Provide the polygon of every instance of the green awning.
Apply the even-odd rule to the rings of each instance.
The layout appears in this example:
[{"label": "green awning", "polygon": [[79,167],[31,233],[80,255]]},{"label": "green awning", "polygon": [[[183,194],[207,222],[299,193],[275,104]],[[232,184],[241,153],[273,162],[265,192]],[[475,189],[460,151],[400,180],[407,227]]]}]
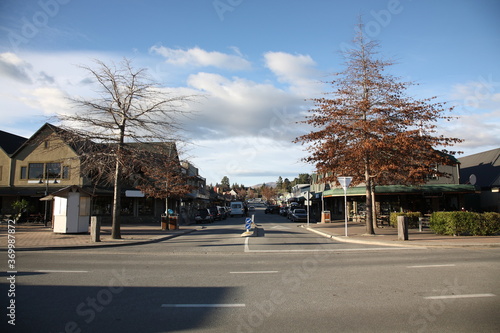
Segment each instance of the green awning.
[{"label": "green awning", "polygon": [[[477,191],[474,185],[466,184],[433,184],[431,185],[408,186],[402,185],[389,185],[375,186],[375,194],[378,195],[412,194],[417,194],[428,195],[446,193],[450,194],[469,193],[474,193]],[[347,188],[347,196],[362,196],[366,195],[366,188],[363,186],[357,186],[359,187]],[[344,196],[344,192],[342,188],[337,188],[322,192],[324,197],[335,197]]]}]

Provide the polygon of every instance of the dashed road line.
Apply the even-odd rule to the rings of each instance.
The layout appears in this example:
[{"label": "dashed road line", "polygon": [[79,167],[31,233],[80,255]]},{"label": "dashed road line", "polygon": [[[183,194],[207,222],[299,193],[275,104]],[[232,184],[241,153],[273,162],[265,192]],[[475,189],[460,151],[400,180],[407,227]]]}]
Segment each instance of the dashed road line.
[{"label": "dashed road line", "polygon": [[457,265],[453,264],[437,264],[435,265],[419,265],[407,266],[407,268],[427,268],[444,267],[454,267]]},{"label": "dashed road line", "polygon": [[472,294],[454,295],[450,295],[432,296],[424,297],[424,299],[436,300],[439,299],[451,299],[470,298],[475,298],[490,297],[494,297],[497,295],[489,293],[484,293],[486,294]]},{"label": "dashed road line", "polygon": [[161,307],[164,308],[239,308],[246,307],[246,304],[162,304]]}]

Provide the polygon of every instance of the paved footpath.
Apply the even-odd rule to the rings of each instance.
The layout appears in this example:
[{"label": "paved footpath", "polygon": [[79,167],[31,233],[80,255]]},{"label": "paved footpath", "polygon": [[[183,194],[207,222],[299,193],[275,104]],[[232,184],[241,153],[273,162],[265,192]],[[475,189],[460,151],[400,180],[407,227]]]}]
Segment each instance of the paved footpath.
[{"label": "paved footpath", "polygon": [[[50,226],[46,227],[40,224],[18,223],[15,227],[15,233],[9,233],[15,236],[15,245],[17,251],[28,250],[39,250],[59,248],[95,247],[110,246],[120,246],[159,241],[179,236],[197,230],[199,226],[182,226],[177,230],[162,230],[160,224],[125,224],[121,225],[121,239],[111,239],[111,226],[101,226],[100,238],[100,242],[92,242],[91,237],[89,233],[77,234],[68,234],[54,233]],[[6,249],[8,229],[7,223],[0,224],[0,242],[1,246],[0,250]]]},{"label": "paved footpath", "polygon": [[[109,246],[119,246],[160,241],[175,237],[192,232],[203,227],[195,225],[182,226],[177,230],[162,230],[159,224],[125,224],[121,226],[122,239],[115,240],[111,238],[111,226],[101,226],[101,242],[92,242],[89,234],[64,234],[54,233],[51,228],[38,224],[28,224],[22,223],[15,226],[15,233],[10,232],[15,238],[16,251],[31,250],[42,250],[62,248],[96,247]],[[426,227],[421,233],[418,229],[409,229],[409,236],[407,241],[398,240],[398,229],[387,226],[375,229],[375,235],[365,235],[365,224],[349,222],[347,229],[347,238],[345,234],[345,225],[343,221],[330,223],[301,225],[310,231],[331,239],[342,242],[370,244],[386,246],[453,247],[500,247],[500,236],[450,236],[436,235]],[[0,251],[7,249],[8,228],[6,223],[0,223]]]},{"label": "paved footpath", "polygon": [[428,228],[423,228],[422,232],[417,229],[409,229],[408,234],[408,241],[398,240],[398,229],[388,226],[380,227],[375,229],[375,235],[366,235],[366,225],[360,223],[348,222],[347,231],[347,238],[345,235],[345,225],[344,221],[337,221],[332,223],[323,223],[304,225],[302,226],[311,231],[332,239],[343,242],[358,243],[401,247],[407,246],[412,247],[416,246],[421,247],[500,247],[500,236],[454,236],[436,235]]}]

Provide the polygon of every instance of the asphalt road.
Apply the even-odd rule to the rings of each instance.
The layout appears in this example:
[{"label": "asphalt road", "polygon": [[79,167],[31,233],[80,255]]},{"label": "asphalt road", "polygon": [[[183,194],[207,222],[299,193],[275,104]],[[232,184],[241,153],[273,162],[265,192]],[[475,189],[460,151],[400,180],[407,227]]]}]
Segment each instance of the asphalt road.
[{"label": "asphalt road", "polygon": [[208,225],[202,230],[163,242],[115,248],[17,252],[17,271],[15,286],[15,326],[8,325],[8,293],[12,286],[6,273],[6,253],[1,251],[3,277],[0,283],[2,299],[2,332],[496,332],[500,331],[500,249],[411,249],[338,243],[309,232],[282,217],[255,211],[255,220],[264,230],[264,237],[241,238],[245,218],[234,218]]}]

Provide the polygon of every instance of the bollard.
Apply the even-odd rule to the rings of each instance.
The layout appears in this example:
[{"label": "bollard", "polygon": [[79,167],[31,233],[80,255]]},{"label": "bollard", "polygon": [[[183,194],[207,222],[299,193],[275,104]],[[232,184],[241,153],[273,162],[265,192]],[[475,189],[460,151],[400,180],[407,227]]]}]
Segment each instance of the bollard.
[{"label": "bollard", "polygon": [[408,240],[408,217],[404,216],[398,216],[397,218],[398,236],[398,240]]},{"label": "bollard", "polygon": [[101,224],[100,217],[95,216],[91,216],[91,242],[100,242],[100,228]]}]

